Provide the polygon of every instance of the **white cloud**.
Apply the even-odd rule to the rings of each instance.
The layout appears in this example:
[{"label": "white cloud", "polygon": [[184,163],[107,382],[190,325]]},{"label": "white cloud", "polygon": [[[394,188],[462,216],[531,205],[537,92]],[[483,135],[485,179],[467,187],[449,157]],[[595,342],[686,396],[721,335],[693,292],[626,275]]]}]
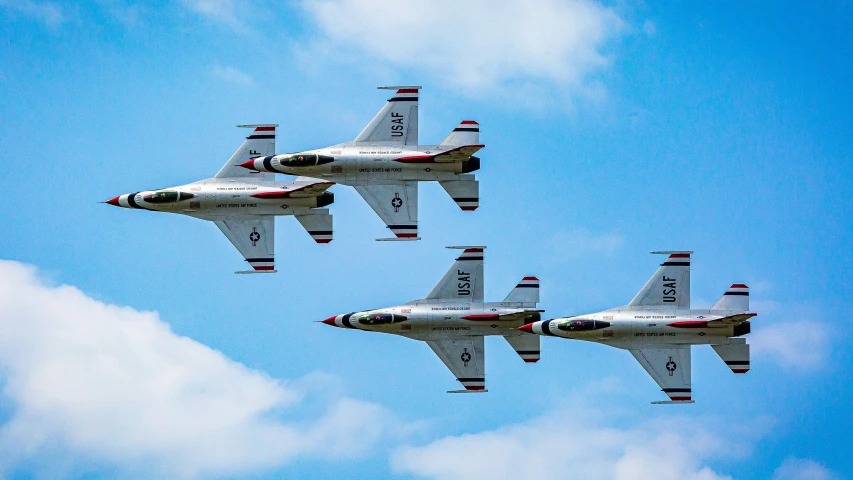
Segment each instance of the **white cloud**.
[{"label": "white cloud", "polygon": [[613,9],[585,0],[546,0],[531,2],[520,0],[489,1],[423,0],[396,4],[378,0],[323,0],[303,2],[303,7],[313,18],[326,38],[316,42],[315,49],[350,59],[354,63],[389,64],[395,68],[413,68],[421,75],[428,75],[436,81],[474,91],[502,86],[509,82],[521,84],[544,81],[559,87],[558,94],[565,94],[566,90],[597,90],[589,78],[610,63],[605,51],[608,44],[625,30],[624,23]]},{"label": "white cloud", "polygon": [[[280,415],[308,410],[303,403],[311,388],[301,388],[300,382],[285,383],[248,368],[191,339],[176,335],[156,314],[98,302],[71,286],[44,286],[33,267],[14,262],[0,261],[0,388],[8,420],[0,429],[0,472],[42,460],[54,466],[57,449],[73,460],[81,458],[117,468],[132,469],[143,476],[190,477],[201,475],[228,475],[281,465],[298,457],[328,458],[359,455],[374,446],[391,427],[388,413],[377,405],[346,398],[330,399],[328,408],[317,407],[317,416],[291,423],[280,420]],[[347,445],[347,449],[329,449],[328,444]]]},{"label": "white cloud", "polygon": [[752,321],[753,331],[749,338],[753,355],[770,357],[784,367],[797,370],[813,370],[823,365],[828,353],[829,347],[826,324],[808,320],[776,322],[767,324],[758,320]]},{"label": "white cloud", "polygon": [[553,235],[548,241],[553,249],[555,254],[565,260],[579,258],[593,254],[611,256],[624,244],[624,238],[619,234],[613,232],[603,233],[595,233],[583,228],[576,228],[569,230],[562,230]]},{"label": "white cloud", "polygon": [[182,5],[188,9],[198,14],[213,20],[224,22],[234,25],[238,24],[236,12],[235,0],[179,0]]},{"label": "white cloud", "polygon": [[34,17],[43,22],[49,27],[54,28],[58,27],[68,19],[59,4],[52,2],[38,2],[30,0],[0,0],[0,7],[5,7],[28,16]]},{"label": "white cloud", "polygon": [[656,34],[656,27],[655,23],[650,20],[646,20],[643,24],[643,30],[647,37],[651,38],[655,36]]},{"label": "white cloud", "polygon": [[225,81],[233,84],[249,86],[254,84],[254,80],[250,75],[232,67],[223,67],[216,65],[211,69],[214,76]]},{"label": "white cloud", "polygon": [[[715,480],[731,478],[710,468],[708,462],[716,458],[727,459],[745,455],[750,449],[750,443],[766,430],[760,420],[747,428],[717,419],[661,415],[651,419],[633,423],[620,417],[618,423],[626,427],[606,426],[620,415],[617,409],[609,410],[591,405],[563,405],[552,407],[548,414],[525,423],[508,426],[495,430],[442,438],[423,446],[404,446],[392,453],[393,472],[413,474],[438,479],[501,479],[506,478],[571,479],[575,478],[628,480],[654,478],[659,480],[680,479]],[[729,430],[724,433],[717,432],[716,424]]]},{"label": "white cloud", "polygon": [[794,458],[787,458],[773,473],[772,480],[831,480],[839,478],[834,473],[813,460]]}]

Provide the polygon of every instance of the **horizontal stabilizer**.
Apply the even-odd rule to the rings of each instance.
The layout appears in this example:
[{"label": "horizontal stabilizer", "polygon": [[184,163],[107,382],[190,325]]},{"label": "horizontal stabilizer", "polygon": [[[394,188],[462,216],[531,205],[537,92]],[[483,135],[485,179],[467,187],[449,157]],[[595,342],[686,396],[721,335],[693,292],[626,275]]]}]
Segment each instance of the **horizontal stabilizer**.
[{"label": "horizontal stabilizer", "polygon": [[295,217],[316,242],[325,244],[331,242],[333,238],[333,218],[328,209],[316,209],[307,215],[296,215]]},{"label": "horizontal stabilizer", "polygon": [[474,179],[474,175],[469,175],[458,175],[461,180],[441,181],[439,183],[462,210],[469,211],[476,210],[479,206],[479,182]]},{"label": "horizontal stabilizer", "polygon": [[535,307],[540,300],[539,289],[539,278],[532,276],[525,276],[503,301],[506,302],[521,303],[526,307]]},{"label": "horizontal stabilizer", "polygon": [[750,351],[749,344],[744,343],[738,343],[726,345],[711,345],[715,351],[726,364],[731,369],[733,373],[746,373],[750,368]]},{"label": "horizontal stabilizer", "polygon": [[476,121],[470,120],[464,120],[442,141],[440,145],[445,146],[458,146],[479,144],[479,134],[480,130],[479,125]]},{"label": "horizontal stabilizer", "polygon": [[749,310],[749,288],[744,284],[733,284],[716,303],[711,309],[714,310],[732,310],[734,311],[745,312]]},{"label": "horizontal stabilizer", "polygon": [[522,359],[525,363],[534,363],[540,360],[540,335],[521,335],[519,336],[505,336],[504,338]]}]

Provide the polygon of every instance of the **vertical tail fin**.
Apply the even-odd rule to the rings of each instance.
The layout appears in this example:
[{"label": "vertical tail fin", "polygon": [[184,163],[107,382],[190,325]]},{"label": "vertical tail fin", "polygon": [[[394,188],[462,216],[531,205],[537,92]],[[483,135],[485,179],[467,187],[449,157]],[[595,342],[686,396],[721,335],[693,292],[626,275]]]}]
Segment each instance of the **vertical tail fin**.
[{"label": "vertical tail fin", "polygon": [[377,87],[381,89],[397,91],[358,136],[354,142],[391,142],[408,145],[418,145],[418,97],[420,86],[403,86],[399,87]]},{"label": "vertical tail fin", "polygon": [[241,179],[251,178],[266,182],[274,182],[274,173],[264,173],[241,167],[240,165],[256,157],[271,156],[275,155],[276,124],[260,124],[256,125],[237,125],[241,128],[253,128],[252,132],[227,162],[214,177],[219,178],[228,178],[241,177]]},{"label": "vertical tail fin", "polygon": [[503,301],[505,302],[522,303],[524,307],[535,307],[540,300],[539,289],[539,278],[532,276],[525,276]]},{"label": "vertical tail fin", "polygon": [[745,312],[749,310],[749,288],[744,284],[732,284],[731,286],[716,303],[712,308],[712,310],[731,310],[741,312]]},{"label": "vertical tail fin", "polygon": [[485,246],[472,246],[466,247],[450,246],[449,249],[462,249],[463,251],[445,275],[425,298],[448,301],[477,302],[483,302],[484,284],[483,286],[484,256]]},{"label": "vertical tail fin", "polygon": [[690,257],[692,252],[686,251],[651,252],[655,254],[667,254],[668,258],[661,265],[657,271],[631,301],[628,306],[667,306],[679,309],[690,309]]},{"label": "vertical tail fin", "polygon": [[456,146],[475,145],[480,144],[479,137],[479,125],[476,121],[470,120],[464,120],[442,141],[440,145],[445,146]]}]

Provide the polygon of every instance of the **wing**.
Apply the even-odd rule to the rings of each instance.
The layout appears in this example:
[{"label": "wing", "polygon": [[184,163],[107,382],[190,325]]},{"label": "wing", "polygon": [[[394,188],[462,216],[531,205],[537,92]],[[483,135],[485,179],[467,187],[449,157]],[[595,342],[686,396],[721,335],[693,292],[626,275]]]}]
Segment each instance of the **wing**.
[{"label": "wing", "polygon": [[427,296],[426,299],[468,302],[483,302],[484,280],[483,268],[484,262],[484,247],[447,247],[451,248],[464,248],[463,253],[459,256],[451,267]]},{"label": "wing", "polygon": [[[484,336],[465,336],[453,339],[431,340],[426,342],[456,377],[466,390],[462,391],[487,391],[485,387]],[[461,391],[451,391],[447,393],[457,393]]]},{"label": "wing", "polygon": [[386,104],[358,136],[354,142],[391,142],[409,145],[418,145],[418,92],[421,87],[380,87],[380,89],[397,89],[396,93],[388,100]]},{"label": "wing", "polygon": [[234,273],[252,273],[256,272],[269,273],[275,273],[274,264],[274,216],[247,216],[237,219],[222,220],[214,222],[225,235],[244,257],[249,264],[253,267],[254,271]]},{"label": "wing", "polygon": [[419,240],[417,227],[418,215],[418,182],[400,182],[396,184],[355,186],[356,190],[394,233],[398,239]]},{"label": "wing", "polygon": [[668,258],[661,265],[657,271],[631,301],[628,306],[667,306],[679,309],[690,309],[690,256],[692,252],[651,252],[655,254],[669,254]]},{"label": "wing", "polygon": [[[691,381],[691,353],[689,345],[673,345],[668,348],[646,348],[629,350],[632,354],[670,398],[671,402],[692,402]],[[669,402],[652,402],[656,403],[671,403]]]},{"label": "wing", "polygon": [[239,165],[253,158],[261,156],[271,156],[275,155],[275,143],[276,129],[277,125],[270,124],[268,125],[240,125],[237,127],[254,127],[253,131],[228,161],[215,176],[215,178],[223,178],[250,177],[265,181],[273,181],[274,177],[274,173],[264,173],[242,167]]}]

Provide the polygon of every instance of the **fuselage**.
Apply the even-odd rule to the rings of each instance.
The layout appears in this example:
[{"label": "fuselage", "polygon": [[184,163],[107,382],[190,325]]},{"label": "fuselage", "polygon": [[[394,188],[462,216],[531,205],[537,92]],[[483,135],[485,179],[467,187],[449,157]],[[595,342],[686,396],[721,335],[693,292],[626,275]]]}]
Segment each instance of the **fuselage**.
[{"label": "fuselage", "polygon": [[209,220],[235,216],[256,215],[292,215],[301,213],[313,208],[325,206],[333,202],[333,196],[329,191],[317,196],[298,196],[300,193],[288,193],[299,186],[294,182],[258,183],[241,181],[237,179],[223,179],[211,178],[189,184],[157,190],[151,190],[121,195],[106,202],[123,207],[182,214]]},{"label": "fuselage", "polygon": [[590,314],[552,319],[531,324],[531,333],[549,336],[556,336],[600,343],[623,349],[648,348],[658,344],[662,345],[681,344],[727,344],[729,339],[747,334],[750,330],[748,321],[737,325],[726,324],[718,326],[707,323],[719,319],[731,316],[742,312],[718,310],[677,310],[618,308]]},{"label": "fuselage", "polygon": [[264,157],[263,164],[267,170],[288,174],[318,178],[350,186],[378,184],[406,181],[431,181],[454,180],[458,174],[473,172],[479,169],[479,159],[475,157],[462,161],[433,161],[427,157],[459,148],[455,146],[412,146],[384,143],[351,142],[324,148],[296,153]]},{"label": "fuselage", "polygon": [[419,300],[397,306],[351,313],[328,318],[323,322],[334,326],[399,335],[420,340],[428,340],[436,338],[451,338],[455,336],[490,335],[512,336],[525,334],[517,330],[525,321],[518,319],[500,319],[499,317],[523,312],[527,309],[502,302],[439,302]]}]

